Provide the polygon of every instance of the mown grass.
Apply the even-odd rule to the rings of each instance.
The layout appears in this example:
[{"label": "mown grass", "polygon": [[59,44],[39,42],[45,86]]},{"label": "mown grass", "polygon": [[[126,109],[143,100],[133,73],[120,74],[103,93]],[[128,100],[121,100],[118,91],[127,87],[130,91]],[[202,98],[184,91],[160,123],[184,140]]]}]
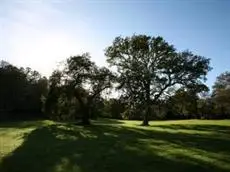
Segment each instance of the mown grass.
[{"label": "mown grass", "polygon": [[103,172],[111,171],[114,172],[121,171],[144,172],[153,171],[160,172],[173,171],[177,172],[182,171],[201,171],[221,171],[225,172],[230,171],[230,120],[209,121],[203,120],[193,120],[173,121],[151,122],[151,127],[141,127],[139,121],[100,120],[95,122],[92,126],[83,127],[68,123],[57,123],[50,121],[17,122],[0,124],[0,172],[22,172],[26,171],[37,172]]}]

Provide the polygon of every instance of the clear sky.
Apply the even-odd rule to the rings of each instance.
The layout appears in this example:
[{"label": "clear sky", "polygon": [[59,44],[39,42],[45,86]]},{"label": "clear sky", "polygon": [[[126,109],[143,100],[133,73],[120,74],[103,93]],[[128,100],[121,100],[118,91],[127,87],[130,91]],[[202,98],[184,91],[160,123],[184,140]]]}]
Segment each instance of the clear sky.
[{"label": "clear sky", "polygon": [[230,70],[230,0],[122,0],[93,0],[89,1],[77,0],[0,0],[0,58],[16,65],[25,67],[28,66],[40,72],[45,75],[49,75],[59,62],[70,56],[85,52],[90,52],[94,61],[99,65],[105,65],[104,49],[112,43],[113,39],[117,36],[130,36],[135,33],[138,34],[147,34],[153,36],[163,36],[169,43],[174,44],[178,50],[184,50],[188,49],[197,54],[210,58],[213,69],[209,74],[207,83],[210,87],[215,80],[216,76],[225,71]]}]

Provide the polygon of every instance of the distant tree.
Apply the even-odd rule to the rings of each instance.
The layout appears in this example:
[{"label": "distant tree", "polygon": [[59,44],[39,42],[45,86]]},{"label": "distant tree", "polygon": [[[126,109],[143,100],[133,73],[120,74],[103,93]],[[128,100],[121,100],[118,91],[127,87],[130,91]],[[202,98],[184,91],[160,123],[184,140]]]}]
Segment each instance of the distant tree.
[{"label": "distant tree", "polygon": [[228,71],[227,71],[223,73],[218,76],[215,83],[214,82],[214,87],[213,85],[214,92],[217,91],[219,90],[217,89],[230,89],[230,72]]},{"label": "distant tree", "polygon": [[116,67],[118,77],[118,81],[120,84],[118,88],[123,90],[129,99],[129,101],[135,104],[143,104],[146,110],[143,121],[143,125],[148,125],[149,118],[151,111],[151,105],[157,102],[159,99],[164,98],[165,94],[170,93],[171,87],[178,88],[182,85],[194,85],[201,84],[210,68],[209,65],[209,59],[195,55],[188,51],[178,53],[173,46],[169,44],[161,37],[152,37],[144,35],[134,35],[131,37],[116,37],[112,45],[107,48],[105,54],[110,65]]},{"label": "distant tree", "polygon": [[108,117],[116,119],[122,119],[122,114],[125,110],[125,103],[120,99],[110,98],[112,99],[106,100],[104,102],[104,112],[105,117]]},{"label": "distant tree", "polygon": [[213,99],[215,102],[217,110],[217,113],[222,114],[220,115],[225,116],[229,114],[230,114],[230,72],[224,72],[218,76],[216,81],[213,87]]},{"label": "distant tree", "polygon": [[203,85],[189,85],[185,87],[182,87],[175,92],[175,94],[168,99],[167,103],[170,107],[169,109],[171,110],[172,114],[174,114],[172,118],[176,119],[177,118],[200,118],[199,113],[198,115],[199,110],[198,103],[200,98],[199,93],[203,92],[208,91],[208,87],[202,84]]},{"label": "distant tree", "polygon": [[8,113],[8,115],[14,111],[17,111],[25,106],[25,97],[26,91],[25,89],[27,85],[26,75],[19,69],[16,67],[6,62],[1,62],[0,75],[0,96],[0,107],[1,111],[5,113]]},{"label": "distant tree", "polygon": [[55,71],[50,79],[50,90],[47,97],[46,102],[46,111],[50,114],[59,114],[61,104],[68,102],[69,106],[74,102],[79,105],[74,109],[75,113],[82,113],[82,124],[90,124],[89,118],[96,115],[92,113],[98,112],[95,107],[99,107],[101,103],[102,105],[101,96],[102,92],[107,89],[111,87],[111,82],[114,78],[112,72],[108,69],[104,67],[98,67],[95,63],[91,61],[91,56],[87,53],[80,55],[71,57],[67,59],[63,71]]},{"label": "distant tree", "polygon": [[215,112],[216,114],[215,108],[215,104],[213,100],[213,99],[210,94],[203,92],[205,93],[200,95],[197,105],[198,103],[198,114],[200,115],[201,119],[210,119],[215,118]]},{"label": "distant tree", "polygon": [[42,105],[41,100],[42,95],[46,94],[48,88],[47,85],[48,82],[46,78],[42,78],[38,72],[33,70],[29,68],[23,69],[25,68],[19,68],[2,60],[0,63],[0,114],[0,118],[9,119],[9,120],[14,119],[22,119],[26,117],[30,118],[37,117],[41,117],[41,109]]},{"label": "distant tree", "polygon": [[59,96],[60,98],[63,90],[63,86],[61,84],[62,75],[63,75],[61,71],[55,70],[55,72],[54,70],[49,78],[49,90],[46,96],[43,97],[43,107],[44,113],[50,117],[50,118],[55,119],[58,115],[59,108],[58,106],[59,100]]}]

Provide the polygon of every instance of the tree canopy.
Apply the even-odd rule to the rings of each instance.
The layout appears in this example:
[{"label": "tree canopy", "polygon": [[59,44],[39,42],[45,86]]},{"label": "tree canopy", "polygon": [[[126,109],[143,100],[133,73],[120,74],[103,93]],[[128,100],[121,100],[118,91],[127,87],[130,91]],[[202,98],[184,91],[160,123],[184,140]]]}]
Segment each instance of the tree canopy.
[{"label": "tree canopy", "polygon": [[0,119],[4,120],[9,119],[13,120],[17,119],[38,117],[41,113],[41,109],[42,105],[41,98],[43,96],[47,93],[48,85],[48,81],[45,77],[41,77],[41,76],[38,72],[33,70],[29,68],[19,68],[5,61],[1,61],[0,64]]},{"label": "tree canopy", "polygon": [[63,63],[62,68],[58,68],[54,70],[49,78],[44,77],[38,72],[28,67],[17,67],[5,61],[1,61],[0,66],[0,120],[9,120],[30,118],[48,118],[54,120],[71,120],[73,121],[80,120],[82,124],[90,124],[90,119],[95,119],[99,117],[122,119],[128,119],[143,120],[142,125],[148,125],[148,120],[162,119],[189,119],[193,118],[206,119],[215,119],[230,118],[230,71],[219,74],[211,92],[205,84],[207,74],[211,69],[210,64],[210,59],[193,53],[189,50],[183,51],[179,51],[172,45],[167,42],[161,37],[156,37],[144,35],[134,35],[130,37],[116,37],[110,46],[107,47],[105,51],[106,59],[111,68],[98,66],[92,59],[89,53],[85,53],[67,58]]},{"label": "tree canopy", "polygon": [[196,55],[189,51],[177,52],[173,45],[171,45],[165,41],[162,37],[154,37],[143,35],[134,35],[131,37],[116,37],[111,46],[106,49],[107,62],[116,67],[116,71],[118,75],[119,89],[122,89],[127,96],[132,102],[137,103],[145,104],[146,110],[144,117],[143,125],[148,125],[148,118],[150,111],[150,107],[151,103],[155,103],[166,94],[171,92],[171,88],[174,88],[182,86],[197,85],[201,85],[202,81],[206,79],[206,75],[210,69],[209,64],[209,59]]},{"label": "tree canopy", "polygon": [[[60,95],[64,93],[65,97],[70,100],[75,99],[79,105],[79,109],[82,116],[82,120],[83,124],[89,124],[89,119],[92,114],[95,103],[95,101],[99,99],[103,91],[111,87],[111,83],[114,77],[111,71],[104,67],[98,67],[95,63],[91,61],[91,56],[87,53],[80,55],[71,57],[67,59],[63,71],[58,71],[54,72],[51,78],[50,77],[51,83],[59,84],[59,88],[63,88],[61,92],[60,91],[53,95],[54,98],[58,93],[60,97]],[[57,86],[53,88],[55,90]],[[58,98],[56,98],[56,103]],[[50,93],[52,98],[51,91]]]}]

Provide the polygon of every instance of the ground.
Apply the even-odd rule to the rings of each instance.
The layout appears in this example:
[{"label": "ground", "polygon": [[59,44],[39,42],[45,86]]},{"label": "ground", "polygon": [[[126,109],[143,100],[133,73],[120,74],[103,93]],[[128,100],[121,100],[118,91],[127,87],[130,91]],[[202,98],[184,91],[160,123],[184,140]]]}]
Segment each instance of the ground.
[{"label": "ground", "polygon": [[178,172],[182,171],[191,172],[205,172],[230,171],[230,120],[193,120],[173,121],[151,122],[149,127],[139,127],[140,121],[99,120],[94,122],[92,126],[79,126],[69,123],[60,123],[49,121],[17,122],[5,123],[0,124],[0,171],[3,172],[96,172],[155,172],[160,172],[173,171]]}]

